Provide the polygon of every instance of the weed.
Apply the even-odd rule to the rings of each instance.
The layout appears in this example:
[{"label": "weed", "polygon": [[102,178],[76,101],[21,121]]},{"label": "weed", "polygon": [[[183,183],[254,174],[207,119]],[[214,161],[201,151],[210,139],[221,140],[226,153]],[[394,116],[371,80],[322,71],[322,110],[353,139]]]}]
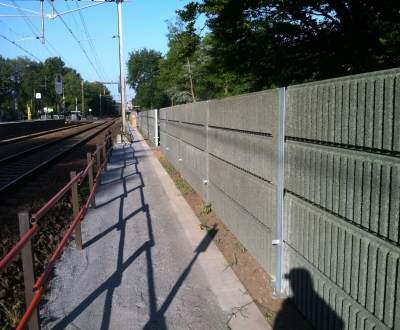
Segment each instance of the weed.
[{"label": "weed", "polygon": [[272,320],[272,314],[271,316],[268,312],[265,317],[266,321],[271,322]]},{"label": "weed", "polygon": [[[22,316],[18,308],[10,308],[6,307],[3,303],[0,303],[0,311],[1,309],[4,313],[6,319],[14,329],[19,323]],[[7,325],[6,326],[4,329],[6,329]]]},{"label": "weed", "polygon": [[173,166],[169,164],[165,164],[163,163],[162,165],[168,174],[173,174],[177,173],[176,169]]},{"label": "weed", "polygon": [[237,242],[234,242],[233,244],[235,249],[238,250],[239,250],[240,246]]},{"label": "weed", "polygon": [[238,260],[236,256],[237,255],[234,255],[234,259],[231,261],[228,260],[225,268],[224,271],[229,267],[237,266],[238,262]]},{"label": "weed", "polygon": [[203,204],[201,211],[199,211],[196,215],[200,217],[200,216],[207,215],[211,212],[211,205],[212,203],[210,202],[208,203]]},{"label": "weed", "polygon": [[175,179],[174,182],[177,188],[181,190],[182,195],[187,195],[189,193],[194,191],[193,189],[185,180],[181,179]]},{"label": "weed", "polygon": [[241,252],[243,253],[247,251],[247,249],[243,246],[242,245]]},{"label": "weed", "polygon": [[222,242],[223,241],[219,238],[215,240],[216,245],[217,244],[221,244]]}]

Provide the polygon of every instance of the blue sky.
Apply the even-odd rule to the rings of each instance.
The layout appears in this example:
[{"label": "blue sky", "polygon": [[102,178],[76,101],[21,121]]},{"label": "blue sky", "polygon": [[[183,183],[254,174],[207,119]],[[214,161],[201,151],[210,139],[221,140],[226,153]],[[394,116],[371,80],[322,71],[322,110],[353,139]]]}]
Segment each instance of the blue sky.
[{"label": "blue sky", "polygon": [[[40,1],[36,0],[26,1],[20,1],[0,0],[0,54],[6,58],[14,58],[18,56],[26,56],[35,60],[44,62],[47,57],[60,56],[68,67],[74,68],[86,81],[117,81],[119,72],[118,38],[110,38],[118,35],[118,21],[117,6],[115,2],[108,3],[79,1],[54,1],[55,13],[61,14],[73,10],[96,4],[98,5],[51,19],[46,17],[44,21],[44,28],[45,44],[42,44],[40,39],[34,39],[41,36],[42,30],[42,21],[40,17]],[[132,0],[122,3],[122,15],[124,62],[128,60],[130,52],[145,48],[157,50],[165,54],[168,49],[166,35],[168,31],[165,20],[173,19],[175,15],[175,10],[183,8],[191,0]],[[115,99],[120,100],[117,85],[107,85]],[[49,1],[44,1],[44,16],[51,14],[51,7]],[[127,87],[127,99],[134,96],[134,92]],[[22,18],[21,12],[29,17]],[[91,44],[85,39],[92,39]]]}]

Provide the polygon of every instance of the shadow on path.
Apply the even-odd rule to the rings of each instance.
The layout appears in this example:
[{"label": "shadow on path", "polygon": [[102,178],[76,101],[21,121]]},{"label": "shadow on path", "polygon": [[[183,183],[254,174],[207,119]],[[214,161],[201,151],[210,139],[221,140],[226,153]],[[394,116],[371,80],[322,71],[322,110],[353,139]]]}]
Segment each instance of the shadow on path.
[{"label": "shadow on path", "polygon": [[[118,222],[84,244],[83,247],[87,248],[105,237],[114,230],[120,231],[120,238],[118,244],[118,251],[116,271],[104,282],[75,307],[72,311],[58,322],[52,329],[64,329],[76,319],[102,294],[106,292],[103,315],[100,329],[105,330],[110,328],[111,316],[111,311],[113,304],[113,296],[116,288],[120,286],[122,281],[124,271],[143,253],[146,255],[147,273],[142,275],[147,277],[149,298],[149,313],[150,319],[143,329],[157,329],[162,330],[167,328],[164,315],[192,268],[200,253],[205,251],[212,240],[211,236],[206,235],[196,250],[193,258],[174,285],[161,308],[157,311],[157,304],[152,257],[152,248],[155,244],[149,207],[146,203],[143,190],[144,184],[142,175],[139,171],[137,158],[134,156],[135,160],[136,172],[140,179],[140,184],[129,191],[127,189],[126,180],[123,169],[120,177],[123,187],[123,193],[112,200],[120,199]],[[124,251],[126,232],[126,226],[127,222],[140,212],[145,212],[149,239],[139,248],[124,262]],[[141,207],[125,217],[123,216],[124,204],[129,192],[139,189],[141,198]],[[131,152],[135,155],[132,145],[123,146],[124,153]],[[42,323],[44,325],[50,322],[55,322],[54,318],[49,318]],[[96,274],[86,274],[86,276],[96,276]]]}]

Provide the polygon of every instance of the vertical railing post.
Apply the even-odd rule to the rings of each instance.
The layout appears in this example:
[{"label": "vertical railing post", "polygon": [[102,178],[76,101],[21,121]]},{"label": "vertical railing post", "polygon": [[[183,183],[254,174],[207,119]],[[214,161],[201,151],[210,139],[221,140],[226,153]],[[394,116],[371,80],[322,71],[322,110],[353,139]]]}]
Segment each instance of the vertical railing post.
[{"label": "vertical railing post", "polygon": [[[99,169],[101,165],[101,151],[99,150],[96,155],[97,159],[96,162],[98,170]],[[101,171],[100,174],[98,178],[97,179],[97,185],[100,186],[101,184]],[[100,144],[97,144],[96,146],[96,150],[98,150],[100,146]]]},{"label": "vertical railing post", "polygon": [[[104,144],[104,146],[102,150],[103,152],[103,162],[105,161],[107,154],[107,144]],[[105,162],[104,165],[104,171],[107,171],[107,162]]]},{"label": "vertical railing post", "polygon": [[[92,190],[94,185],[93,176],[93,165],[91,165],[89,170],[88,173],[89,187],[91,193]],[[94,194],[90,203],[90,207],[94,209],[95,207],[96,209],[95,196]],[[91,153],[87,153],[87,161],[88,165],[89,165],[92,159],[92,157]]]},{"label": "vertical railing post", "polygon": [[158,143],[158,138],[159,134],[158,129],[158,115],[157,111],[159,110],[155,109],[154,112],[154,129],[155,127],[154,145],[156,146],[160,145]]},{"label": "vertical railing post", "polygon": [[[74,219],[75,219],[79,212],[78,190],[78,185],[76,181],[71,187],[72,200],[73,210],[73,215]],[[78,250],[82,250],[82,241],[81,226],[81,222],[79,221],[76,226],[75,229],[75,235],[76,249]],[[71,180],[75,178],[76,177],[76,173],[77,172],[74,171],[70,172],[70,176]]]},{"label": "vertical railing post", "polygon": [[[22,261],[24,278],[25,292],[26,305],[29,306],[33,299],[35,295],[33,288],[35,283],[34,260],[32,241],[31,241],[21,250],[21,257]],[[20,211],[18,215],[19,221],[20,236],[22,239],[30,229],[30,214],[28,210],[23,210],[25,211]],[[28,324],[30,330],[40,330],[39,319],[39,314],[37,308],[32,315],[30,319]]]},{"label": "vertical railing post", "polygon": [[206,170],[205,189],[205,198],[206,202],[210,202],[209,199],[209,102],[207,99],[206,104],[206,123],[205,127],[206,145],[205,155],[206,157],[205,161],[206,163]]}]

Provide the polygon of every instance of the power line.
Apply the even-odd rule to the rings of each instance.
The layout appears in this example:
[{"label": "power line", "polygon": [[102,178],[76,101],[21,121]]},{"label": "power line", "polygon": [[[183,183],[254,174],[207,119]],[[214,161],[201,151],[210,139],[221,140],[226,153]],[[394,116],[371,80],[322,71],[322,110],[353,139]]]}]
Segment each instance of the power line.
[{"label": "power line", "polygon": [[6,37],[2,35],[0,35],[2,37],[19,48],[33,57],[39,61],[41,60],[37,58],[37,57],[30,53],[26,50],[21,47],[13,42],[13,41],[10,40]]},{"label": "power line", "polygon": [[[89,44],[96,62],[99,68],[99,70],[104,72],[104,70],[102,67],[92,41],[86,24],[83,17],[82,11],[79,11],[79,13],[85,32],[86,35],[89,40]],[[76,4],[77,8],[79,8],[79,5],[77,1]],[[104,79],[101,75],[100,78],[104,80]]]},{"label": "power line", "polygon": [[[54,11],[55,11],[62,22],[66,27],[73,37],[85,55],[87,59],[95,71],[98,75],[100,78],[101,76],[97,70],[94,66],[92,62],[86,52],[83,48],[81,44],[70,28],[68,26],[55,8],[54,7]],[[49,2],[51,1],[49,0],[48,0]]]}]

